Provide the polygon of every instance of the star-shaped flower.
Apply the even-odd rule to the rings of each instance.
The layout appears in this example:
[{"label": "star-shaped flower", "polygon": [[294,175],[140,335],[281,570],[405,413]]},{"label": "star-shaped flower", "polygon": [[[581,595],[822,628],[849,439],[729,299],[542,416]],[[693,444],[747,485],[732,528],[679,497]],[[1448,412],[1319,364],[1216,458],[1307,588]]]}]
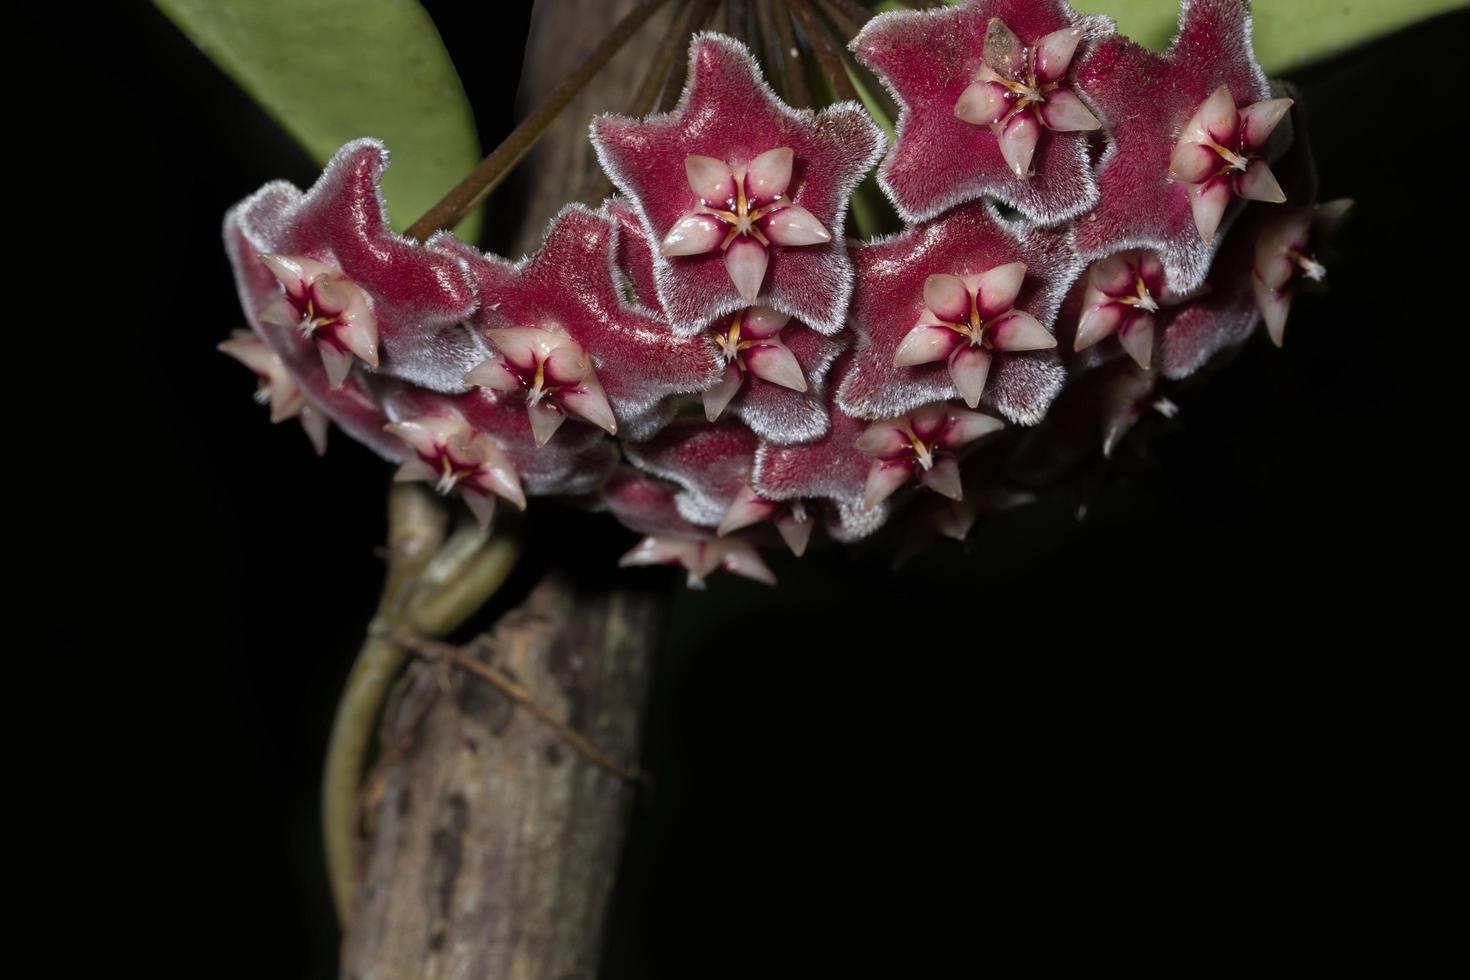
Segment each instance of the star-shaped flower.
[{"label": "star-shaped flower", "polygon": [[574,204],[564,208],[552,222],[542,247],[531,257],[515,264],[447,238],[436,246],[466,261],[483,299],[471,322],[494,350],[489,359],[465,377],[473,383],[519,395],[535,422],[538,441],[544,444],[568,411],[633,441],[646,438],[667,421],[666,402],[670,395],[698,393],[719,381],[723,367],[708,336],[677,336],[654,312],[626,302],[612,268],[618,226],[611,216]]},{"label": "star-shaped flower", "polygon": [[1063,0],[974,0],[941,9],[885,13],[872,19],[853,42],[852,49],[883,80],[901,107],[896,141],[879,170],[879,182],[907,222],[924,221],[955,205],[986,195],[997,198],[1036,221],[1050,225],[1078,215],[1096,202],[1098,193],[1089,162],[1087,133],[1100,125],[1077,92],[1086,92],[1070,71],[1080,46],[1112,33],[1107,17],[1079,17]]},{"label": "star-shaped flower", "polygon": [[462,418],[474,433],[492,438],[516,474],[526,496],[571,496],[595,492],[603,485],[619,461],[617,447],[601,430],[590,426],[575,426],[543,446],[536,442],[536,433],[521,396],[479,388],[462,395],[443,395],[395,382],[384,389],[383,409],[393,423],[427,417]]},{"label": "star-shaped flower", "polygon": [[776,584],[776,577],[750,543],[738,538],[685,538],[648,536],[619,560],[620,567],[652,565],[680,565],[688,571],[687,586],[696,589],[704,589],[706,577],[714,571],[722,570],[772,586]]},{"label": "star-shaped flower", "polygon": [[677,485],[642,473],[630,467],[624,467],[615,472],[601,492],[600,503],[626,526],[647,536],[619,560],[620,567],[673,564],[681,565],[688,571],[688,586],[703,589],[705,578],[714,571],[721,569],[771,585],[776,584],[775,576],[765,564],[752,544],[738,537],[719,538],[685,520],[676,505]]},{"label": "star-shaped flower", "polygon": [[1098,400],[1100,411],[1102,450],[1103,458],[1111,458],[1120,443],[1141,419],[1152,413],[1167,419],[1174,419],[1178,414],[1179,408],[1174,402],[1158,393],[1158,377],[1152,372],[1133,363],[1123,362],[1103,372],[1099,377]]},{"label": "star-shaped flower", "polygon": [[978,439],[1003,428],[1002,422],[989,416],[939,403],[925,406],[901,416],[872,423],[855,442],[856,449],[872,458],[865,485],[864,504],[870,508],[878,505],[905,484],[915,479],[935,492],[955,500],[962,500],[963,492],[956,452]]},{"label": "star-shaped flower", "polygon": [[1252,265],[1256,235],[1264,209],[1276,210],[1272,206],[1252,205],[1255,210],[1244,215],[1214,261],[1204,288],[1188,299],[1166,308],[1158,315],[1158,371],[1167,379],[1180,379],[1191,375],[1221,351],[1245,343],[1260,321],[1253,291]]},{"label": "star-shaped flower", "polygon": [[[757,450],[750,481],[750,489],[763,500],[800,504],[810,512],[814,500],[830,501],[826,524],[829,535],[839,541],[852,541],[875,532],[886,520],[890,510],[886,503],[868,507],[864,501],[866,482],[873,461],[855,445],[870,423],[844,413],[829,396],[830,429],[820,438],[806,444],[784,445],[762,442]],[[850,353],[839,359],[832,372],[832,389],[839,388],[852,369],[853,357]]]},{"label": "star-shaped flower", "polygon": [[858,104],[842,102],[817,113],[789,108],[774,95],[747,48],[729,37],[704,32],[691,45],[686,87],[674,112],[638,120],[610,114],[595,119],[591,136],[605,171],[636,208],[650,240],[661,243],[655,257],[655,279],[661,306],[679,333],[701,333],[711,321],[757,303],[771,306],[828,335],[839,330],[853,280],[843,241],[843,222],[850,193],[881,152],[882,134]]},{"label": "star-shaped flower", "polygon": [[242,309],[254,332],[278,360],[286,376],[317,409],[351,436],[390,460],[400,460],[404,452],[400,441],[382,431],[388,420],[381,408],[381,388],[387,379],[361,371],[353,371],[335,388],[314,342],[304,339],[296,329],[264,321],[261,315],[281,298],[282,287],[272,272],[259,260],[260,246],[245,235],[239,221],[242,204],[226,214],[224,233],[226,249],[234,274]]},{"label": "star-shaped flower", "polygon": [[1279,347],[1283,344],[1285,326],[1291,303],[1297,289],[1301,284],[1323,283],[1327,271],[1320,254],[1324,245],[1336,232],[1354,203],[1348,199],[1339,199],[1319,205],[1278,209],[1264,218],[1256,235],[1252,280],[1255,298],[1273,343]]},{"label": "star-shaped flower", "polygon": [[235,358],[257,375],[258,385],[255,397],[257,402],[269,405],[271,422],[275,423],[297,417],[319,456],[325,452],[329,423],[327,417],[308,402],[305,395],[286,369],[284,364],[259,336],[247,331],[232,331],[231,337],[218,345],[217,349]]},{"label": "star-shaped flower", "polygon": [[859,339],[854,366],[837,395],[846,413],[868,419],[893,417],[930,402],[960,396],[972,407],[984,401],[1012,420],[1029,425],[1038,421],[1066,378],[1048,329],[1081,267],[1063,234],[1002,219],[989,202],[978,202],[888,239],[856,247],[852,253],[859,278],[849,319]]},{"label": "star-shaped flower", "polygon": [[494,511],[494,496],[500,496],[524,511],[526,499],[515,469],[496,442],[457,415],[434,415],[417,417],[388,424],[386,430],[402,440],[413,451],[394,475],[396,481],[424,481],[432,483],[440,494],[447,495],[458,488],[461,497],[483,526],[488,526]]},{"label": "star-shaped flower", "polygon": [[252,326],[293,327],[295,338],[277,331],[261,332],[270,346],[290,365],[284,342],[316,347],[333,387],[340,387],[355,362],[439,391],[463,391],[462,374],[484,357],[480,343],[460,324],[474,309],[478,299],[460,260],[393,233],[387,222],[379,184],[388,153],[377,140],[358,140],[341,147],[312,188],[304,194],[285,181],[271,182],[230,212],[233,224],[278,281],[276,301],[252,313]]},{"label": "star-shaped flower", "polygon": [[[1269,88],[1253,54],[1247,0],[1183,0],[1177,37],[1166,53],[1157,55],[1122,37],[1105,38],[1084,55],[1075,69],[1078,85],[1088,93],[1112,140],[1099,165],[1097,180],[1101,194],[1096,208],[1077,223],[1075,241],[1084,258],[1100,258],[1131,249],[1151,249],[1160,257],[1169,289],[1181,296],[1197,289],[1210,266],[1216,229],[1233,194],[1243,190],[1266,193],[1266,179],[1253,159],[1286,106],[1269,98]],[[1251,107],[1242,115],[1236,107]]]},{"label": "star-shaped flower", "polygon": [[[723,361],[722,380],[702,394],[707,418],[713,422],[728,412],[738,417],[759,436],[776,443],[806,442],[822,436],[828,425],[822,384],[831,364],[845,347],[840,339],[825,336],[769,307],[751,307],[716,320],[709,330]],[[618,198],[607,203],[605,211],[619,222],[617,266],[625,288],[636,301],[661,310],[653,284],[653,251],[631,206]]]},{"label": "star-shaped flower", "polygon": [[1075,350],[1084,350],[1111,336],[1117,336],[1122,347],[1141,368],[1148,369],[1151,363],[1155,323],[1164,289],[1162,264],[1152,252],[1135,250],[1116,254],[1092,264],[1087,272],[1074,345]]},{"label": "star-shaped flower", "polygon": [[1228,85],[1223,84],[1213,92],[1187,122],[1171,156],[1169,174],[1174,181],[1190,185],[1189,198],[1197,230],[1205,244],[1211,242],[1233,197],[1272,203],[1283,203],[1287,198],[1262,155],[1273,132],[1292,105],[1291,98],[1266,99],[1241,108],[1236,106]]},{"label": "star-shaped flower", "polygon": [[802,500],[776,501],[761,497],[750,485],[758,439],[744,427],[729,423],[711,425],[685,420],[674,423],[647,443],[625,447],[630,460],[644,470],[682,487],[674,500],[681,516],[698,525],[715,527],[719,537],[764,522],[771,522],[793,553],[800,556],[808,544],[816,519]]}]

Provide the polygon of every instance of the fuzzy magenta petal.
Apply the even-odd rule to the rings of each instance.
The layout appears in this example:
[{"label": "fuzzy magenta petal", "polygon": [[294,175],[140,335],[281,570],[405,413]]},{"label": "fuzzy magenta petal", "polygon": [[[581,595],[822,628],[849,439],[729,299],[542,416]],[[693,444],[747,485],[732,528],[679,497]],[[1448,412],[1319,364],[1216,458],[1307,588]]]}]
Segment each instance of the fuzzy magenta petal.
[{"label": "fuzzy magenta petal", "polygon": [[378,141],[365,139],[346,144],[336,153],[310,191],[303,193],[285,181],[273,182],[235,208],[237,226],[258,252],[309,257],[337,269],[369,296],[379,335],[379,373],[445,392],[464,392],[463,375],[485,357],[484,345],[460,324],[474,309],[479,299],[460,260],[390,231],[378,182],[388,162],[387,150]]},{"label": "fuzzy magenta petal", "polygon": [[741,425],[726,423],[712,425],[693,419],[674,422],[648,442],[627,447],[628,458],[635,465],[660,478],[674,482],[682,488],[675,501],[679,515],[692,523],[714,528],[720,524],[733,501],[749,481],[758,442],[755,436]]},{"label": "fuzzy magenta petal", "polygon": [[[854,248],[853,255],[859,281],[849,318],[859,340],[853,369],[837,396],[846,413],[869,419],[893,417],[925,404],[958,397],[946,361],[910,367],[894,367],[894,359],[901,343],[924,313],[924,285],[932,274],[976,274],[1017,261],[1026,264],[1026,274],[1014,305],[1049,327],[1081,267],[1061,233],[1004,220],[990,203],[977,203],[959,208],[939,219],[884,240]],[[995,353],[983,402],[1020,424],[1035,424],[1060,390],[1065,376],[1056,352]]]},{"label": "fuzzy magenta petal", "polygon": [[448,239],[441,246],[466,262],[479,287],[484,302],[471,321],[479,331],[528,326],[566,334],[588,354],[617,421],[619,435],[631,439],[646,438],[667,420],[663,405],[670,395],[696,393],[718,382],[722,372],[713,344],[707,337],[678,337],[652,312],[625,302],[613,268],[618,223],[612,216],[574,204],[563,209],[553,221],[539,251],[517,264]]},{"label": "fuzzy magenta petal", "polygon": [[1097,178],[1102,195],[1095,210],[1076,224],[1076,245],[1085,258],[1100,258],[1136,247],[1154,250],[1161,256],[1170,288],[1179,294],[1191,292],[1204,280],[1215,247],[1200,236],[1190,203],[1196,185],[1170,179],[1169,168],[1182,128],[1221,85],[1227,86],[1236,106],[1246,106],[1267,98],[1270,90],[1253,54],[1248,4],[1243,0],[1184,0],[1179,31],[1168,51],[1158,55],[1121,36],[1105,39],[1080,56],[1073,68],[1080,88],[1089,94],[1095,112],[1107,128],[1112,142],[1100,161]]},{"label": "fuzzy magenta petal", "polygon": [[[864,492],[873,459],[856,448],[857,439],[871,426],[869,422],[847,416],[834,405],[830,407],[831,426],[821,438],[807,444],[782,446],[763,442],[757,451],[752,486],[761,495],[772,500],[824,498],[837,504],[838,521],[829,524],[829,530],[837,540],[851,540],[873,532],[885,521],[888,511],[886,505],[870,508],[863,506]],[[833,385],[840,385],[853,362],[849,354],[833,368]]]},{"label": "fuzzy magenta petal", "polygon": [[[700,203],[688,184],[685,160],[691,153],[746,165],[762,154],[784,147],[794,152],[789,199],[807,210],[833,237],[824,244],[772,247],[760,290],[760,301],[799,318],[818,331],[830,334],[839,331],[853,281],[842,233],[847,205],[853,188],[882,152],[882,133],[857,103],[838,103],[818,113],[793,109],[776,98],[747,49],[736,40],[704,32],[691,45],[686,87],[674,111],[640,120],[614,115],[599,116],[592,125],[592,138],[605,171],[638,212],[650,240],[662,241],[668,230]],[[749,305],[736,290],[719,253],[675,258],[654,255],[656,287],[663,310],[680,333],[696,334],[714,319]]]},{"label": "fuzzy magenta petal", "polygon": [[[1039,223],[1054,224],[1076,216],[1096,204],[1098,192],[1091,170],[1086,133],[1044,131],[1039,135],[1029,180],[1017,179],[991,129],[957,117],[956,108],[982,67],[985,35],[991,18],[997,17],[1028,46],[1059,30],[1075,26],[1083,28],[1083,46],[1112,32],[1108,18],[1079,16],[1060,0],[971,0],[951,7],[885,13],[873,18],[851,44],[858,59],[876,72],[900,105],[896,142],[879,168],[879,182],[902,217],[911,223],[926,220],[955,205],[984,196],[994,197]],[[974,110],[989,102],[973,91],[964,104]],[[1063,82],[1075,91],[1082,87]]]},{"label": "fuzzy magenta petal", "polygon": [[[800,321],[768,308],[757,307],[758,327],[747,335],[761,337],[778,335],[800,365],[807,384],[806,392],[793,391],[748,374],[722,410],[740,418],[758,435],[769,442],[784,444],[808,442],[820,437],[828,428],[824,380],[832,363],[846,347],[844,337],[825,337]],[[624,286],[639,301],[660,310],[653,284],[653,252],[630,204],[616,197],[608,202],[604,210],[619,222],[617,267]],[[744,322],[751,324],[751,310],[743,313]],[[724,317],[704,329],[729,322]]]}]

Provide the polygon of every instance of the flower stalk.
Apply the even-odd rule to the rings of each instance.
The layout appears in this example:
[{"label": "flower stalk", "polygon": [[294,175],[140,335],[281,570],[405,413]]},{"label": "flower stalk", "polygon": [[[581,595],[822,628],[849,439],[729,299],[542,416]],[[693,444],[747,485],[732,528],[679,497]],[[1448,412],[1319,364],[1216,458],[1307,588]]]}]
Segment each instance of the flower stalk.
[{"label": "flower stalk", "polygon": [[622,18],[572,73],[558,86],[463,180],[406,230],[406,236],[423,241],[437,231],[452,227],[477,206],[506,178],[517,163],[531,150],[564,108],[599,72],[666,0],[648,0]]},{"label": "flower stalk", "polygon": [[496,536],[470,525],[445,538],[447,512],[431,493],[416,485],[396,484],[390,493],[386,582],[377,612],[368,627],[368,636],[353,665],[337,707],[325,762],[321,795],[324,846],[334,904],[344,928],[350,921],[358,874],[360,784],[376,723],[391,687],[402,672],[410,654],[393,637],[399,629],[408,628],[423,636],[436,637],[450,633],[483,606],[509,575],[519,554],[519,539],[503,530]]}]

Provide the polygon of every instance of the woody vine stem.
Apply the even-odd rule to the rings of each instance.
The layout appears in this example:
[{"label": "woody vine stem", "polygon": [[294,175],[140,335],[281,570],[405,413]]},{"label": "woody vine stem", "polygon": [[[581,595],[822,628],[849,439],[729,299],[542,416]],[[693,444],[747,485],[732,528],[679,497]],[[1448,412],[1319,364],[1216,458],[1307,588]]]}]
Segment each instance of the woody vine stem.
[{"label": "woody vine stem", "polygon": [[[386,580],[379,606],[337,706],[325,761],[321,800],[325,854],[335,909],[344,928],[349,924],[359,874],[362,777],[377,721],[390,690],[412,654],[397,637],[401,633],[430,638],[448,636],[487,603],[511,573],[521,550],[517,530],[501,517],[492,532],[468,525],[446,536],[447,510],[423,488],[400,484],[390,492]],[[759,49],[772,80],[793,105],[813,105],[813,88],[839,98],[858,100],[851,75],[862,70],[846,58],[846,45],[872,14],[851,0],[673,0],[681,6],[666,37],[650,55],[648,71],[626,109],[634,116],[671,108],[684,82],[685,63],[677,56],[697,31],[716,26],[737,37],[759,36]],[[625,15],[572,73],[455,187],[406,230],[406,236],[421,241],[458,223],[498,187],[575,98],[668,0],[648,0]],[[870,232],[870,211],[854,206],[854,221],[864,233]],[[866,100],[875,116],[892,118],[892,108]],[[600,200],[607,188],[597,186],[584,196]],[[863,93],[882,90],[871,81]]]}]

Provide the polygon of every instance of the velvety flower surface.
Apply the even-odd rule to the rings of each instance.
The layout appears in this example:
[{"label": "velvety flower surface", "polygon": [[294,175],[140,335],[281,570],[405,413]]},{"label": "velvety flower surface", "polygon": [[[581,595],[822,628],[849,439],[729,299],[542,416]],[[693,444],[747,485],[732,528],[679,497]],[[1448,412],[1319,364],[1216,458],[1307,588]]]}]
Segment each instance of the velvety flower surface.
[{"label": "velvety flower surface", "polygon": [[389,421],[400,422],[432,417],[462,418],[474,432],[491,437],[510,463],[527,496],[575,495],[593,492],[603,484],[618,462],[618,450],[600,429],[588,425],[571,426],[547,443],[540,445],[522,396],[479,387],[463,395],[444,395],[396,383],[384,390],[383,407]]},{"label": "velvety flower surface", "polygon": [[[462,375],[484,357],[482,345],[460,324],[476,307],[477,295],[460,260],[393,233],[387,222],[379,183],[388,153],[376,140],[357,140],[339,150],[312,188],[304,194],[285,181],[270,183],[231,211],[233,225],[257,253],[251,260],[262,264],[278,282],[276,299],[252,315],[252,327],[260,323],[293,328],[295,343],[315,345],[334,387],[339,386],[354,363],[366,364],[384,375],[401,378],[438,391],[463,391]],[[286,362],[283,332],[271,331],[262,335]]]},{"label": "velvety flower surface", "polygon": [[628,459],[644,471],[676,484],[681,488],[675,499],[676,508],[681,516],[692,523],[707,528],[717,528],[742,487],[748,484],[758,444],[757,438],[742,426],[728,422],[711,425],[696,419],[684,419],[673,423],[648,442],[627,447]]},{"label": "velvety flower surface", "polygon": [[851,288],[851,271],[843,241],[843,223],[850,193],[881,152],[882,134],[859,105],[841,102],[818,113],[790,108],[774,95],[747,49],[730,37],[701,33],[691,47],[686,87],[674,112],[639,120],[608,114],[593,121],[592,138],[605,171],[636,209],[650,240],[660,243],[654,254],[655,282],[662,308],[679,333],[701,333],[712,320],[756,304],[771,306],[826,334],[838,331]]},{"label": "velvety flower surface", "polygon": [[[351,436],[390,460],[400,461],[404,451],[398,440],[384,433],[383,426],[388,420],[380,405],[380,390],[386,379],[352,370],[342,382],[334,386],[316,344],[293,327],[278,325],[261,316],[281,299],[282,288],[275,276],[259,259],[260,246],[245,235],[240,224],[241,205],[230,210],[225,217],[224,238],[244,317],[310,405],[314,406]],[[255,201],[258,207],[271,207],[284,201],[290,185],[270,185],[245,203]]]},{"label": "velvety flower surface", "polygon": [[1248,249],[1234,243],[1216,262],[1217,267],[1228,262],[1228,270],[1216,268],[1207,281],[1209,288],[1196,297],[1168,309],[1162,317],[1158,367],[1163,377],[1180,380],[1196,372],[1221,351],[1239,345],[1248,339],[1260,320],[1251,287],[1248,257],[1243,262],[1241,253],[1248,255]]},{"label": "velvety flower surface", "polygon": [[723,370],[713,342],[706,336],[677,336],[655,312],[626,302],[613,269],[618,225],[612,216],[570,204],[553,220],[541,249],[530,258],[515,264],[450,239],[441,239],[435,246],[467,262],[483,300],[471,322],[492,352],[466,376],[467,381],[521,397],[543,444],[568,413],[630,439],[646,438],[668,419],[665,402],[671,395],[696,393],[717,383]]},{"label": "velvety flower surface", "polygon": [[710,425],[688,420],[673,423],[650,442],[626,447],[629,459],[644,470],[678,484],[682,488],[674,500],[680,515],[695,524],[715,527],[719,537],[769,521],[789,547],[798,556],[804,552],[816,522],[816,513],[801,500],[774,501],[763,497],[751,487],[754,458],[758,447],[756,437],[742,426],[729,423]]},{"label": "velvety flower surface", "polygon": [[765,564],[752,544],[740,538],[719,538],[685,520],[679,513],[675,502],[678,486],[624,466],[613,474],[601,493],[601,504],[629,528],[647,536],[622,557],[619,564],[624,567],[650,565],[680,565],[687,570],[689,587],[702,588],[706,577],[718,569],[769,584],[775,584],[775,576]]},{"label": "velvety flower surface", "polygon": [[879,169],[879,181],[901,215],[910,222],[924,221],[957,204],[987,195],[1002,201],[1036,221],[1050,225],[1075,216],[1093,205],[1099,196],[1089,162],[1087,133],[1100,125],[1083,100],[1072,67],[1082,47],[1112,31],[1107,17],[1079,17],[1062,0],[971,0],[948,8],[886,13],[872,19],[851,45],[860,60],[879,74],[901,107],[896,141]]},{"label": "velvety flower surface", "polygon": [[838,402],[847,413],[867,419],[895,416],[933,401],[962,396],[971,407],[982,402],[1014,421],[1029,425],[1040,419],[1066,379],[1049,328],[1080,267],[1064,234],[1002,219],[991,204],[984,202],[961,207],[934,221],[852,250],[858,281],[849,318],[858,340],[853,368],[838,392]]},{"label": "velvety flower surface", "polygon": [[[750,307],[717,319],[708,327],[724,368],[721,380],[702,393],[707,418],[713,422],[728,413],[740,419],[758,435],[775,443],[808,442],[824,433],[828,423],[823,383],[830,366],[845,347],[841,339],[820,334],[798,321],[769,307]],[[630,297],[661,312],[653,282],[653,250],[632,207],[620,199],[609,200],[605,211],[619,223],[617,270]]]},{"label": "velvety flower surface", "polygon": [[[1079,86],[1088,93],[1112,141],[1098,164],[1099,202],[1076,226],[1076,244],[1085,257],[1099,259],[1131,249],[1151,249],[1161,258],[1169,290],[1183,295],[1198,288],[1209,268],[1216,228],[1222,224],[1229,199],[1240,190],[1232,162],[1205,142],[1221,138],[1235,147],[1223,146],[1249,167],[1253,162],[1239,153],[1244,132],[1253,146],[1268,117],[1281,118],[1276,106],[1266,106],[1243,117],[1238,108],[1266,102],[1270,91],[1253,53],[1247,0],[1183,0],[1178,33],[1168,51],[1158,55],[1119,35],[1102,40],[1084,54],[1075,69]],[[1197,221],[1197,205],[1206,217],[1215,212],[1213,221]],[[1217,173],[1214,161],[1231,173]]]}]

